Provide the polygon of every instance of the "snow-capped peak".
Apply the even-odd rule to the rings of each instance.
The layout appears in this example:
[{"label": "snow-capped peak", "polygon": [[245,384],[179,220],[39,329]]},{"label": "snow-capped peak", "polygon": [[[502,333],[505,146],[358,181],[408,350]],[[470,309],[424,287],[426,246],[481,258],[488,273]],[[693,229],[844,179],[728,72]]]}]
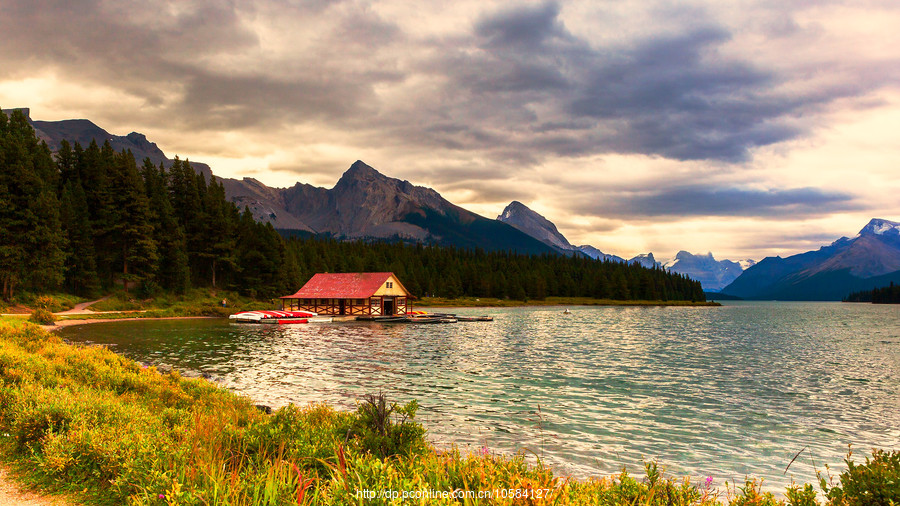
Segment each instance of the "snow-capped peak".
[{"label": "snow-capped peak", "polygon": [[865,235],[869,234],[876,235],[891,235],[900,234],[900,223],[883,219],[873,218],[859,233],[859,235]]}]

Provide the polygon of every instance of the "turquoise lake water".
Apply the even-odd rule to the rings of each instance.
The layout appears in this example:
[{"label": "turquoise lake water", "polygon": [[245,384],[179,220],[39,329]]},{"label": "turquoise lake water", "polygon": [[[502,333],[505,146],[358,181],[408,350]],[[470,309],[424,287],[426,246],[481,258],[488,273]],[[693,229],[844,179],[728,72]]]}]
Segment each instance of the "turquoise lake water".
[{"label": "turquoise lake water", "polygon": [[[742,480],[746,476],[764,478],[766,489],[781,490],[792,481],[810,482],[826,463],[839,470],[850,443],[860,459],[874,447],[900,450],[900,307],[863,304],[760,302],[730,302],[721,307],[572,307],[570,316],[555,307],[455,309],[460,314],[492,314],[496,321],[435,325],[355,323],[282,326],[234,325],[221,320],[135,321],[70,327],[61,331],[64,338],[112,345],[113,350],[136,360],[207,373],[223,385],[273,407],[321,400],[351,410],[361,395],[381,390],[396,401],[419,400],[420,419],[435,444],[507,454],[523,451],[540,456],[560,474],[584,478],[640,469],[642,460],[657,459],[668,474],[702,479],[712,475],[715,486]],[[790,459],[806,447],[785,475]]]}]

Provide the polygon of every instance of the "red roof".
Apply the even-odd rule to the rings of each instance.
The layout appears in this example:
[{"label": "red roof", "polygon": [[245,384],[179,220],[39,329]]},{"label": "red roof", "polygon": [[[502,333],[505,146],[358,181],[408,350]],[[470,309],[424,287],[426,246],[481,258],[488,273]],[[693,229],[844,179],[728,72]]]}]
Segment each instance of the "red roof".
[{"label": "red roof", "polygon": [[280,297],[284,299],[309,298],[328,298],[361,299],[370,297],[394,274],[390,272],[382,272],[378,273],[316,273],[296,294]]}]

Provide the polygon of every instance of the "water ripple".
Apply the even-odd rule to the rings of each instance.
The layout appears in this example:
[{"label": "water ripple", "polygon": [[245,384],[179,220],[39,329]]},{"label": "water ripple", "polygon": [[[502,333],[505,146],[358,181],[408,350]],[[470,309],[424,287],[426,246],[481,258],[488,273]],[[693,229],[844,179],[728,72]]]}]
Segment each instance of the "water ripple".
[{"label": "water ripple", "polygon": [[[740,481],[746,476],[764,477],[768,488],[781,489],[792,480],[811,481],[822,464],[840,464],[850,442],[862,452],[871,447],[900,447],[900,321],[898,307],[831,303],[733,303],[720,308],[572,308],[574,314],[563,317],[556,308],[492,309],[496,322],[419,326],[361,323],[278,327],[238,326],[214,320],[135,322],[69,327],[64,338],[116,344],[116,351],[136,359],[209,373],[224,385],[273,406],[322,400],[350,410],[362,394],[382,390],[398,401],[419,400],[421,418],[434,442],[508,453],[525,450],[541,456],[561,473],[581,477],[614,473],[624,466],[638,470],[643,459],[659,459],[669,473]],[[782,474],[795,453],[808,445],[809,450]],[[459,310],[465,314],[482,314],[484,310]]]}]

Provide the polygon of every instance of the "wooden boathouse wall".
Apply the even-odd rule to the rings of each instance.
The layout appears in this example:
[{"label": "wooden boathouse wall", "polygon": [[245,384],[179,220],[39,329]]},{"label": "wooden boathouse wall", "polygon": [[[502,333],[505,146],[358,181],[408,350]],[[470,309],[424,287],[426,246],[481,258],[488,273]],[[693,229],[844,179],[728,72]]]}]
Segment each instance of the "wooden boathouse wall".
[{"label": "wooden boathouse wall", "polygon": [[[410,294],[393,273],[353,273],[331,274],[324,273],[316,275],[294,295],[282,297],[282,310],[307,311],[330,316],[364,316],[403,315],[410,311]],[[303,295],[329,295],[315,297]]]}]

